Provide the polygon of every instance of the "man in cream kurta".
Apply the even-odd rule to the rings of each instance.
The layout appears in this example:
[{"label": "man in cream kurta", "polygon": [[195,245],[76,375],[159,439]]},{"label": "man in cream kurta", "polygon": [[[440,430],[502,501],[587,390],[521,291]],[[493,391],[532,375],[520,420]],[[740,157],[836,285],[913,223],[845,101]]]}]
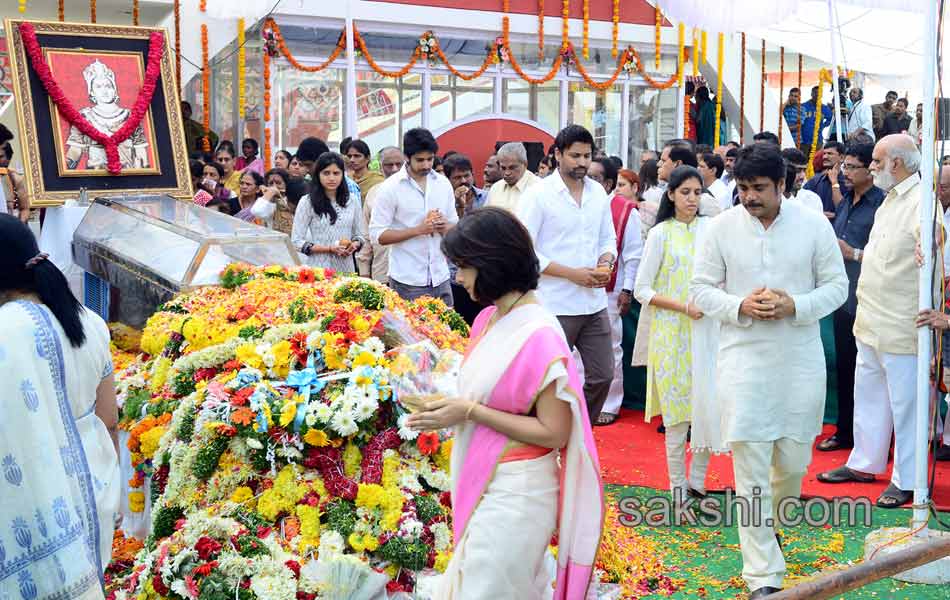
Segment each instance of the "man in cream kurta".
[{"label": "man in cream kurta", "polygon": [[502,174],[502,179],[494,183],[489,190],[487,205],[506,209],[513,213],[518,211],[521,198],[528,189],[542,180],[527,169],[527,157],[526,150],[523,144],[516,142],[512,142],[503,145],[496,154],[499,168]]},{"label": "man in cream kurta", "polygon": [[785,167],[778,149],[761,143],[741,149],[734,169],[742,206],[725,212],[712,222],[701,258],[695,266],[689,293],[698,307],[708,316],[722,321],[719,347],[717,393],[722,412],[723,438],[732,451],[738,497],[751,501],[755,497],[761,500],[761,516],[740,516],[739,532],[743,561],[743,577],[756,599],[780,590],[785,573],[785,563],[776,533],[782,500],[800,496],[801,483],[810,462],[812,442],[821,429],[825,395],[825,365],[818,321],[843,304],[847,297],[848,281],[835,234],[825,216],[795,203],[782,203]]}]

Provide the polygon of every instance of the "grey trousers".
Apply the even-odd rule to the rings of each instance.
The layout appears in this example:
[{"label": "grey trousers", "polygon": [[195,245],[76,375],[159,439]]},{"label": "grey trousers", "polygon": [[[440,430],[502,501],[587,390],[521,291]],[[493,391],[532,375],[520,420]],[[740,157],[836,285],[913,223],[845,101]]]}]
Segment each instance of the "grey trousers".
[{"label": "grey trousers", "polygon": [[579,352],[584,366],[585,382],[583,391],[585,396],[590,420],[593,424],[599,415],[605,402],[613,379],[613,352],[610,323],[606,308],[596,313],[588,315],[561,315],[557,317],[565,333],[568,344],[572,351],[576,348]]},{"label": "grey trousers", "polygon": [[437,286],[417,286],[407,285],[390,278],[388,283],[392,289],[397,292],[400,297],[407,301],[411,301],[426,295],[440,299],[450,308],[454,305],[450,279]]}]

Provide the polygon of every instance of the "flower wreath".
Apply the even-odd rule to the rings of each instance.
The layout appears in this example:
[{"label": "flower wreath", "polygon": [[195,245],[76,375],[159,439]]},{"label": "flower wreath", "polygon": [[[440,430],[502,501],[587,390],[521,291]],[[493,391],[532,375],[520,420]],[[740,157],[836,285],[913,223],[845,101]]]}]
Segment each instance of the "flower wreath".
[{"label": "flower wreath", "polygon": [[105,147],[108,161],[107,169],[110,174],[116,175],[122,172],[121,164],[118,153],[118,145],[128,139],[141,124],[152,100],[161,71],[161,61],[164,54],[164,35],[160,32],[151,32],[147,64],[142,88],[128,118],[122,127],[111,136],[104,134],[87,121],[72,104],[53,77],[49,67],[45,61],[33,25],[29,23],[23,23],[18,27],[26,52],[33,67],[50,97],[66,120],[86,135]]}]

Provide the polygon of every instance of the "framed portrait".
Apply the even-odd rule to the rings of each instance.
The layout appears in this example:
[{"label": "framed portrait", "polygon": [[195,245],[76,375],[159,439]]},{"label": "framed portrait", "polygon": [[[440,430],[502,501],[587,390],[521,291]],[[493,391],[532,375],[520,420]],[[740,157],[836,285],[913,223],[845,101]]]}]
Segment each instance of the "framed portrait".
[{"label": "framed portrait", "polygon": [[[19,130],[17,139],[23,151],[27,190],[36,206],[56,205],[77,197],[83,188],[91,195],[164,194],[190,199],[192,192],[178,91],[167,34],[161,29],[139,27],[31,21],[5,19]],[[107,141],[111,140],[118,158],[110,157]],[[148,67],[150,59],[156,67],[149,78]]]}]

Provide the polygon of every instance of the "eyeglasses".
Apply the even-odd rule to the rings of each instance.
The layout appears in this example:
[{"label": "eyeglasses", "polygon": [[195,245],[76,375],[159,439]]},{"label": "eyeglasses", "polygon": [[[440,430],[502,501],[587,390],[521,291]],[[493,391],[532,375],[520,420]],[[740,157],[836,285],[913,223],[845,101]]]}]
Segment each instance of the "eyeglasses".
[{"label": "eyeglasses", "polygon": [[844,163],[842,166],[842,171],[855,171],[864,169],[868,169],[862,165],[857,165]]}]

